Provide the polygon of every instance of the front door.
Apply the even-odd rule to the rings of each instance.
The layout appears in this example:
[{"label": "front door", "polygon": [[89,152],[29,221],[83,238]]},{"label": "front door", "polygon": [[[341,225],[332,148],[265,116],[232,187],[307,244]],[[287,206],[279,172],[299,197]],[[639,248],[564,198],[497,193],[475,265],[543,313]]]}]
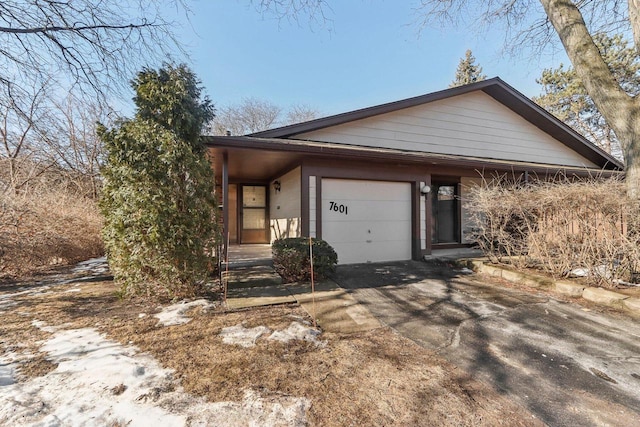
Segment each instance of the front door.
[{"label": "front door", "polygon": [[434,183],[432,187],[433,194],[432,199],[432,243],[437,244],[454,244],[460,242],[460,224],[458,184],[454,183],[444,183],[440,184]]},{"label": "front door", "polygon": [[240,239],[240,243],[268,243],[269,239],[267,234],[268,230],[267,224],[268,220],[267,215],[267,187],[262,185],[241,185],[241,201],[240,222],[241,226]]}]

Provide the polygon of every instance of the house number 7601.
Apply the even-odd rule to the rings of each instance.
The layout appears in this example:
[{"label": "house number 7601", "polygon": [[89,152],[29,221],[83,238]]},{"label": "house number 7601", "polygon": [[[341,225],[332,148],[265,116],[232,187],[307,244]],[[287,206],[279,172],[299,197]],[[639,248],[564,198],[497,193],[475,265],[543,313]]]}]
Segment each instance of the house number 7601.
[{"label": "house number 7601", "polygon": [[348,213],[348,208],[347,206],[343,204],[339,204],[332,201],[330,201],[330,205],[329,210],[341,213],[344,213],[346,216]]}]

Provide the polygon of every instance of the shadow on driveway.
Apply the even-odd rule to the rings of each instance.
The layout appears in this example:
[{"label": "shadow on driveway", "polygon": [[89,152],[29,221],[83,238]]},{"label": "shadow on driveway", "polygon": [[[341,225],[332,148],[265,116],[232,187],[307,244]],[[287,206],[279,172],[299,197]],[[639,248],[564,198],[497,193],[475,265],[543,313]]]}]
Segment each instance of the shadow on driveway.
[{"label": "shadow on driveway", "polygon": [[626,318],[589,312],[576,305],[480,282],[476,276],[469,277],[443,263],[410,261],[379,264],[363,264],[338,267],[334,280],[346,289],[380,321],[423,346],[437,352],[475,377],[490,384],[497,390],[512,397],[549,425],[580,426],[601,425],[640,426],[640,375],[640,326]]}]

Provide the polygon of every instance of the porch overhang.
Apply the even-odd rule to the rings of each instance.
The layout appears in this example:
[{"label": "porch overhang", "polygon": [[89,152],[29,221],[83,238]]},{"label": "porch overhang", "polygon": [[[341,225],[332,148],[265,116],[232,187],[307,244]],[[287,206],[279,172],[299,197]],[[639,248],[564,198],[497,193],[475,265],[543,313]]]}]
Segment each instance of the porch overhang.
[{"label": "porch overhang", "polygon": [[205,142],[211,155],[215,171],[219,180],[222,169],[224,154],[228,156],[228,180],[239,180],[259,182],[266,182],[279,174],[309,158],[317,158],[366,161],[416,165],[431,167],[455,166],[480,171],[515,172],[526,172],[543,176],[562,172],[568,176],[609,176],[622,174],[617,165],[612,164],[602,169],[516,161],[434,153],[409,151],[302,140],[252,137],[247,136],[227,137],[207,136]]}]

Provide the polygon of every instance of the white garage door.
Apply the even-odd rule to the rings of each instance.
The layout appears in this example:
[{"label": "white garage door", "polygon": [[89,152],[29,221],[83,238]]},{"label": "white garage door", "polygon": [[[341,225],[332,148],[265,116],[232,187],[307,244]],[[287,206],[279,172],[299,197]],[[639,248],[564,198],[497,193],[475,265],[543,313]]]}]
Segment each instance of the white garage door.
[{"label": "white garage door", "polygon": [[411,259],[411,185],[407,183],[354,180],[322,179],[322,238],[335,248],[340,264],[405,260]]}]

